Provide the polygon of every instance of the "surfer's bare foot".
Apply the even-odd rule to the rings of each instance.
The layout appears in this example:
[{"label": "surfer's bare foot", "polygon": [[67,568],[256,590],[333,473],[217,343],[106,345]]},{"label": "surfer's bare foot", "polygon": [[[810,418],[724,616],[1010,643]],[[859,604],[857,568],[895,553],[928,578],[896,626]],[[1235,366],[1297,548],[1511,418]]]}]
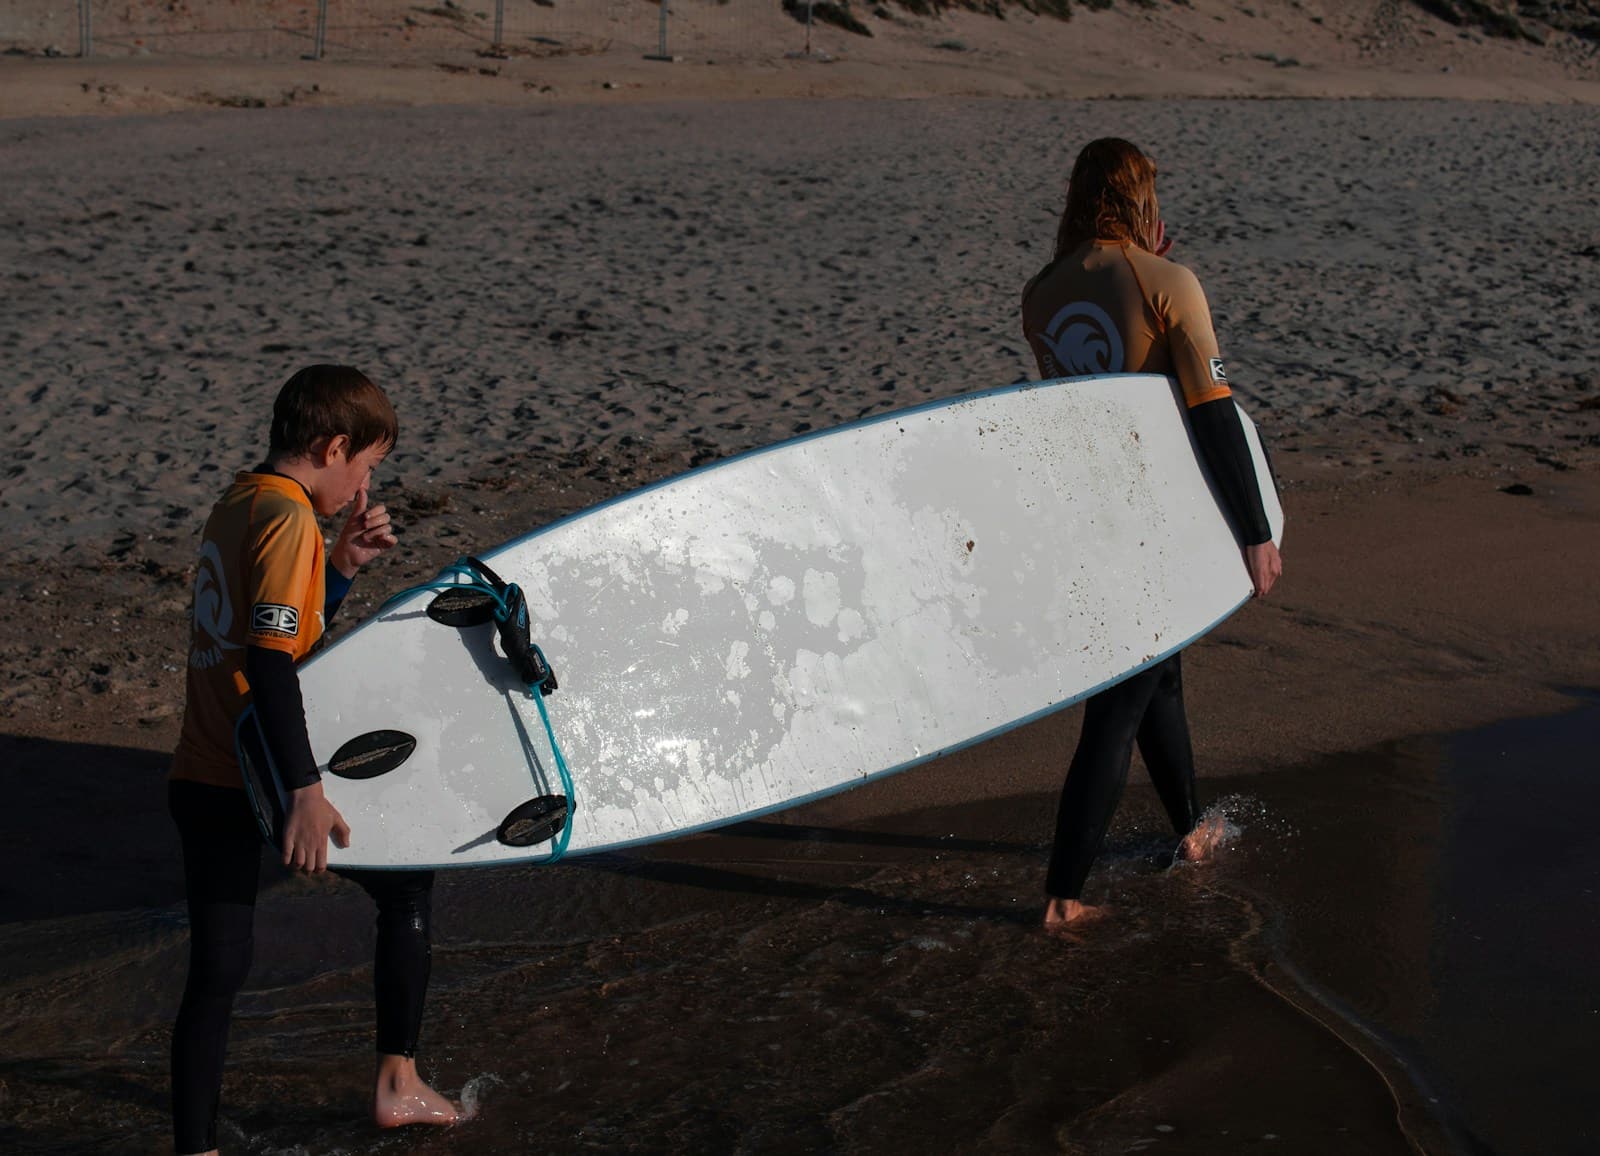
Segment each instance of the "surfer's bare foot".
[{"label": "surfer's bare foot", "polygon": [[380,1055],[378,1065],[378,1071],[373,1103],[373,1119],[379,1128],[392,1128],[415,1124],[449,1125],[457,1122],[460,1115],[458,1107],[423,1081],[417,1072],[414,1059],[396,1055]]},{"label": "surfer's bare foot", "polygon": [[1076,927],[1102,917],[1106,912],[1106,908],[1099,906],[1089,906],[1078,900],[1057,898],[1052,897],[1048,902],[1044,912],[1043,925],[1046,930],[1059,930],[1071,927]]},{"label": "surfer's bare foot", "polygon": [[1179,860],[1199,863],[1209,861],[1226,838],[1226,824],[1221,816],[1209,816],[1202,819],[1181,841],[1176,856]]}]

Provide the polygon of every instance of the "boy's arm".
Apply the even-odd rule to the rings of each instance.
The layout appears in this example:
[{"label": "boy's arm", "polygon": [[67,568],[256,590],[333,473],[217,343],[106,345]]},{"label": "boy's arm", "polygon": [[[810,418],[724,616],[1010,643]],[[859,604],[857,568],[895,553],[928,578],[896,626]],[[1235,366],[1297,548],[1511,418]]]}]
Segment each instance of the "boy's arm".
[{"label": "boy's arm", "polygon": [[353,580],[360,568],[383,552],[397,544],[391,517],[385,506],[381,504],[369,506],[368,488],[364,485],[356,494],[352,511],[328,555],[329,567],[348,580]]},{"label": "boy's arm", "polygon": [[319,782],[320,776],[307,734],[302,695],[293,660],[287,652],[250,644],[246,648],[245,671],[265,743],[285,789],[294,790]]},{"label": "boy's arm", "polygon": [[330,559],[325,565],[324,581],[325,585],[325,595],[323,616],[324,624],[330,623],[353,585],[353,576],[347,576],[337,568]]},{"label": "boy's arm", "polygon": [[349,591],[360,568],[381,553],[397,543],[390,515],[383,504],[368,507],[368,490],[364,486],[357,494],[352,511],[328,555],[324,571],[325,593],[323,613],[324,624],[331,622]]},{"label": "boy's arm", "polygon": [[325,799],[315,758],[311,750],[304,717],[303,700],[293,660],[287,652],[253,645],[246,647],[246,671],[263,736],[284,787],[290,792],[290,804],[284,827],[282,863],[296,869],[317,872],[327,868],[327,843],[331,836],[339,847],[349,846],[350,829],[338,811]]}]

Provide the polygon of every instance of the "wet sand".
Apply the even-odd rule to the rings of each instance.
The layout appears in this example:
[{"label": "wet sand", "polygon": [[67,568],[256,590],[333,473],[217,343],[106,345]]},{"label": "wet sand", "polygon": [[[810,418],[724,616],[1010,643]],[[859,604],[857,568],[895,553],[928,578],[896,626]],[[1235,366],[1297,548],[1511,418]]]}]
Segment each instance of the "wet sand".
[{"label": "wet sand", "polygon": [[[1063,940],[1038,933],[1032,893],[1046,853],[1053,798],[1031,796],[834,825],[813,808],[625,856],[604,856],[554,868],[456,873],[443,878],[425,1070],[481,1108],[480,1119],[445,1134],[414,1133],[402,1145],[418,1152],[512,1151],[538,1144],[566,1151],[895,1152],[930,1146],[989,1152],[1583,1152],[1593,1147],[1586,1064],[1600,1038],[1591,1010],[1598,852],[1590,767],[1600,721],[1592,699],[1575,712],[1437,739],[1411,740],[1282,772],[1207,784],[1234,833],[1216,864],[1168,868],[1173,844],[1147,785],[1134,785],[1090,889],[1114,916]],[[185,946],[176,878],[159,870],[102,898],[2,925],[9,1151],[161,1151],[166,1020]],[[360,1123],[367,1031],[366,901],[346,884],[277,877],[259,911],[264,950],[236,1018],[223,1143],[240,1151],[393,1151]],[[158,767],[98,782],[130,815],[105,833],[116,849],[151,856],[168,833],[146,806]],[[135,751],[14,748],[26,773],[67,756],[105,773],[152,761]],[[67,876],[111,878],[103,857],[84,855]]]}]

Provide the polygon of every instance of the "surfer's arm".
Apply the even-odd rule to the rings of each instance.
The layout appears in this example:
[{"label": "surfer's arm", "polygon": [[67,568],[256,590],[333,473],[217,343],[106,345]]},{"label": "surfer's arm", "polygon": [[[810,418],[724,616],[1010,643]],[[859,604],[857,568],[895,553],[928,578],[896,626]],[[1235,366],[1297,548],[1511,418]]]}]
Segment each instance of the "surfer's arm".
[{"label": "surfer's arm", "polygon": [[1220,495],[1224,509],[1243,546],[1254,546],[1270,541],[1271,531],[1263,505],[1256,471],[1236,405],[1230,395],[1189,408],[1187,412],[1201,456]]},{"label": "surfer's arm", "polygon": [[368,487],[363,486],[356,495],[351,512],[328,554],[328,561],[344,578],[352,580],[360,568],[397,543],[391,516],[383,504],[369,505]]},{"label": "surfer's arm", "polygon": [[360,568],[379,554],[395,545],[397,541],[390,515],[383,504],[369,505],[367,488],[363,487],[357,494],[352,511],[328,554],[324,572],[325,592],[323,611],[323,624],[331,621],[348,593]]},{"label": "surfer's arm", "polygon": [[283,832],[282,863],[295,869],[316,872],[326,870],[329,837],[340,847],[349,846],[350,828],[340,814],[326,799],[306,728],[302,695],[292,656],[283,651],[254,645],[246,647],[246,675],[252,690],[252,699],[259,718],[261,734],[290,799]]},{"label": "surfer's arm", "polygon": [[1162,281],[1153,301],[1165,329],[1174,372],[1179,383],[1190,424],[1202,458],[1221,497],[1224,509],[1244,549],[1259,593],[1265,592],[1247,551],[1271,541],[1271,531],[1264,510],[1254,463],[1222,362],[1207,300],[1197,278],[1188,268],[1163,261],[1156,267]]},{"label": "surfer's arm", "polygon": [[263,737],[283,785],[291,791],[321,781],[307,733],[302,694],[291,654],[279,649],[250,645],[246,647],[245,671]]},{"label": "surfer's arm", "polygon": [[1219,494],[1224,511],[1239,538],[1246,568],[1256,597],[1267,595],[1282,572],[1282,563],[1263,506],[1257,475],[1244,433],[1239,412],[1231,397],[1224,397],[1188,409],[1192,429],[1202,457]]},{"label": "surfer's arm", "polygon": [[347,576],[336,567],[330,559],[325,565],[324,581],[325,585],[325,595],[323,613],[324,625],[331,622],[351,588],[354,580],[353,576]]}]

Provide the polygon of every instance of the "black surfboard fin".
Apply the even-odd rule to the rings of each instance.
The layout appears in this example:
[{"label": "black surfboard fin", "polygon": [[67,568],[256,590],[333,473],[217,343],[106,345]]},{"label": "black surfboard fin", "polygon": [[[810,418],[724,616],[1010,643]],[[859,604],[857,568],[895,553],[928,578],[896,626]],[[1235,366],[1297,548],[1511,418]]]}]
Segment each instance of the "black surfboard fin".
[{"label": "black surfboard fin", "polygon": [[569,806],[565,795],[544,795],[527,801],[512,810],[500,824],[496,838],[504,845],[514,847],[532,846],[551,839],[563,829],[568,818]]}]

